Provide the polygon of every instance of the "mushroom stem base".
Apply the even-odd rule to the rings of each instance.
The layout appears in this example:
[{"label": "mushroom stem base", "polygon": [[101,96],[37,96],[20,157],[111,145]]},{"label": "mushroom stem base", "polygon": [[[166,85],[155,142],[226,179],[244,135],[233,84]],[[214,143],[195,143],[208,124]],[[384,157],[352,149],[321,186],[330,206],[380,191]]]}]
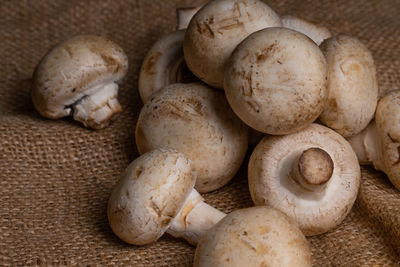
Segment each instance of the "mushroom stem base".
[{"label": "mushroom stem base", "polygon": [[175,237],[182,237],[188,241],[191,245],[196,245],[200,239],[205,233],[206,231],[222,219],[226,214],[216,209],[209,205],[204,202],[202,197],[194,188],[184,206],[177,216],[175,217],[167,231],[171,235]]},{"label": "mushroom stem base", "polygon": [[90,90],[91,91],[95,91],[96,93],[84,97],[79,101],[73,105],[74,114],[73,115],[74,119],[83,123],[86,127],[90,127],[94,129],[101,129],[107,126],[111,120],[114,115],[122,111],[122,109],[117,99],[118,91],[118,85],[115,83],[110,83],[106,84],[101,84]]}]

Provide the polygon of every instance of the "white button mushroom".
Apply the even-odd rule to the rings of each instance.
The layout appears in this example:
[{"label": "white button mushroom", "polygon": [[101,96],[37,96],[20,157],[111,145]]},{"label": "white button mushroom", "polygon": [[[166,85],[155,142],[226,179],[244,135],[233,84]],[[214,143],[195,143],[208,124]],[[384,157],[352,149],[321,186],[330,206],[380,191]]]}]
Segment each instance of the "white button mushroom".
[{"label": "white button mushroom", "polygon": [[228,101],[236,114],[249,126],[261,132],[277,135],[292,133],[303,129],[312,123],[322,112],[327,98],[327,70],[325,58],[317,45],[306,36],[301,33],[285,28],[268,28],[249,35],[235,50],[227,65],[225,74],[224,87]]},{"label": "white button mushroom", "polygon": [[177,84],[171,85],[154,94],[141,110],[136,127],[136,143],[140,154],[157,148],[170,147],[182,152],[191,159],[199,177],[196,182],[196,189],[202,193],[217,189],[228,183],[238,170],[245,156],[247,149],[247,128],[235,115],[230,108],[223,93],[212,89],[201,83],[193,83],[189,84]]},{"label": "white button mushroom", "polygon": [[284,136],[265,137],[256,148],[251,156],[248,168],[249,184],[251,196],[256,205],[269,205],[283,212],[296,221],[303,232],[306,236],[321,234],[340,224],[349,212],[356,198],[360,182],[360,167],[355,154],[349,143],[340,135],[329,128],[317,124],[313,124],[299,132]]},{"label": "white button mushroom", "polygon": [[327,104],[320,118],[324,124],[338,132],[345,137],[349,137],[362,131],[373,118],[378,99],[378,88],[375,64],[372,56],[369,50],[356,38],[343,35],[340,35],[326,40],[320,46],[326,57],[328,65],[328,84],[329,94]]},{"label": "white button mushroom", "polygon": [[192,169],[190,160],[181,153],[171,149],[158,149],[142,155],[129,165],[112,191],[108,204],[108,217],[111,228],[118,237],[128,243],[136,245],[144,245],[154,242],[166,232],[176,237],[183,237],[192,244],[196,244],[200,238],[208,229],[225,216],[225,214],[204,203],[202,197],[193,188],[196,178],[196,172]]},{"label": "white button mushroom", "polygon": [[36,68],[33,79],[32,98],[34,105],[42,116],[52,119],[56,119],[71,115],[78,121],[82,122],[85,126],[97,129],[106,127],[114,115],[122,110],[117,98],[118,92],[118,82],[122,80],[128,70],[128,59],[122,49],[115,43],[101,36],[87,35],[77,36],[57,45],[47,53]]},{"label": "white button mushroom", "polygon": [[209,230],[200,240],[196,249],[194,261],[194,267],[210,267],[235,266],[239,267],[248,266],[274,266],[279,267],[288,266],[311,266],[311,256],[310,247],[305,237],[292,220],[277,210],[267,207],[254,207],[235,211],[229,214]]},{"label": "white button mushroom", "polygon": [[361,164],[373,164],[376,170],[380,170],[386,173],[389,179],[396,188],[400,191],[400,89],[389,93],[379,101],[376,111],[375,120],[371,122],[367,128],[359,134],[348,139],[353,148],[356,153]]},{"label": "white button mushroom", "polygon": [[196,79],[193,74],[191,74],[186,65],[183,55],[183,43],[185,31],[183,30],[179,30],[168,34],[159,39],[152,47],[147,54],[143,62],[139,76],[139,92],[143,103],[149,100],[152,94],[168,85],[182,82],[195,81]]},{"label": "white button mushroom", "polygon": [[206,83],[214,87],[223,89],[223,77],[224,67],[230,55],[236,46],[245,38],[250,34],[264,28],[278,26],[282,25],[279,17],[271,8],[261,1],[257,0],[236,1],[230,0],[214,0],[205,5],[192,19],[186,31],[184,43],[184,53],[185,59],[189,68],[195,75]]},{"label": "white button mushroom", "polygon": [[310,38],[318,45],[320,45],[324,40],[329,38],[332,36],[329,30],[325,27],[321,25],[308,21],[304,19],[293,16],[287,15],[281,18],[283,26],[283,27],[291,29],[300,32],[304,34]]}]

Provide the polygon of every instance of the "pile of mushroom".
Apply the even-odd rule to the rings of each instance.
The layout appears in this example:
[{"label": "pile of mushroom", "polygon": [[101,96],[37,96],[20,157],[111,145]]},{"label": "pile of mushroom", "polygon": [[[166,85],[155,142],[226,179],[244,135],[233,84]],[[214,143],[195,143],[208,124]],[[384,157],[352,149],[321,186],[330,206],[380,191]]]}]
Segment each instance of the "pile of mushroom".
[{"label": "pile of mushroom", "polygon": [[[353,206],[360,184],[360,164],[373,164],[376,169],[384,171],[395,186],[400,190],[400,90],[390,93],[378,102],[378,85],[373,57],[367,48],[356,38],[343,35],[335,36],[325,27],[290,15],[281,17],[261,0],[212,0],[204,6],[178,10],[179,24],[176,31],[166,35],[154,44],[144,59],[139,76],[139,92],[144,105],[140,113],[135,131],[136,145],[141,156],[130,164],[113,190],[108,204],[108,216],[111,227],[117,236],[130,244],[141,245],[155,242],[165,231],[176,237],[185,237],[192,245],[200,242],[196,251],[195,266],[245,265],[310,266],[309,246],[304,236],[323,234],[342,222]],[[42,115],[53,119],[73,114],[74,118],[95,129],[104,128],[121,108],[117,100],[118,83],[127,71],[127,57],[117,45],[102,37],[78,36],[53,48],[40,63],[35,72],[32,96],[35,106]],[[250,192],[255,205],[266,206],[236,211],[227,215],[204,203],[200,194],[218,189],[227,184],[235,175],[243,161],[249,144],[253,146],[258,143],[249,160],[248,173]]]}]

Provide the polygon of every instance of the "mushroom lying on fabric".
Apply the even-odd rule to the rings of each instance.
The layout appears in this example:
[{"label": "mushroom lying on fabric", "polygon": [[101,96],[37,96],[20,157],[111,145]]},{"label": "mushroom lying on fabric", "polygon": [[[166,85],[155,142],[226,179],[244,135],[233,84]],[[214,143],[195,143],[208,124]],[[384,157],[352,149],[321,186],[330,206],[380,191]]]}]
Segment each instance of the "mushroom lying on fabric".
[{"label": "mushroom lying on fabric", "polygon": [[183,237],[192,244],[196,244],[200,238],[208,229],[225,216],[225,214],[206,204],[198,192],[192,188],[196,180],[196,174],[191,165],[191,161],[181,153],[171,149],[158,149],[142,155],[129,165],[112,191],[108,204],[108,217],[111,228],[118,237],[128,243],[136,245],[144,245],[154,242],[166,232],[176,237]]},{"label": "mushroom lying on fabric", "polygon": [[209,230],[200,240],[196,249],[194,261],[194,267],[251,266],[274,266],[278,267],[291,266],[311,266],[311,254],[310,247],[305,237],[294,222],[282,213],[272,208],[266,207],[254,207],[250,208],[237,210],[229,214]]},{"label": "mushroom lying on fabric", "polygon": [[173,84],[154,94],[141,110],[136,127],[135,137],[139,153],[144,153],[157,148],[170,147],[182,152],[191,159],[199,177],[196,182],[196,189],[202,193],[218,189],[230,181],[238,170],[245,156],[247,149],[247,128],[236,116],[230,108],[223,93],[212,89],[201,83],[193,83],[189,84]]},{"label": "mushroom lying on fabric", "polygon": [[234,112],[248,125],[258,131],[269,134],[278,135],[292,133],[303,129],[309,125],[320,115],[324,108],[328,94],[327,87],[327,69],[325,59],[320,49],[313,41],[303,34],[286,28],[267,28],[250,35],[241,43],[237,47],[232,54],[226,66],[224,85],[226,96]]},{"label": "mushroom lying on fabric", "polygon": [[297,222],[300,228],[306,236],[321,234],[340,224],[349,212],[356,198],[360,183],[360,167],[355,153],[348,142],[340,135],[327,127],[313,123],[307,128],[299,132],[290,135],[265,137],[255,149],[249,161],[248,174],[251,197],[256,205],[269,205],[283,212]]},{"label": "mushroom lying on fabric", "polygon": [[323,42],[320,47],[326,57],[328,65],[328,86],[329,94],[327,104],[324,110],[319,118],[324,124],[333,129],[345,137],[349,137],[362,131],[368,124],[373,119],[378,99],[378,88],[375,64],[372,55],[368,49],[356,38],[343,35],[339,35],[328,39]]},{"label": "mushroom lying on fabric", "polygon": [[379,100],[376,111],[375,120],[370,123],[366,129],[359,134],[348,139],[354,150],[361,164],[372,164],[378,170],[385,172],[393,185],[400,191],[400,90],[389,92],[386,96]]},{"label": "mushroom lying on fabric", "polygon": [[318,45],[319,45],[326,39],[331,37],[332,36],[329,30],[325,27],[298,17],[287,15],[281,18],[283,26],[283,27],[291,29],[300,32],[304,34],[310,38]]},{"label": "mushroom lying on fabric", "polygon": [[261,1],[257,0],[249,1],[215,0],[205,5],[192,19],[186,31],[184,43],[184,56],[190,70],[200,79],[206,83],[216,88],[223,89],[223,79],[224,67],[230,55],[236,46],[245,38],[250,34],[264,28],[278,26],[282,26],[279,16],[267,5]]},{"label": "mushroom lying on fabric", "polygon": [[184,30],[180,30],[168,34],[160,38],[152,47],[147,54],[142,65],[139,76],[139,92],[143,103],[149,100],[152,94],[165,87],[171,84],[185,82],[192,82],[196,80],[195,76],[187,68],[183,55],[183,43],[185,31]]},{"label": "mushroom lying on fabric", "polygon": [[118,45],[104,37],[91,35],[81,35],[70,39],[55,46],[47,53],[36,68],[33,79],[32,94],[32,99],[36,108],[42,116],[52,119],[73,115],[74,119],[81,122],[86,126],[96,129],[104,128],[108,125],[114,115],[122,110],[117,98],[118,94],[118,84],[125,75],[128,69],[128,58]]}]

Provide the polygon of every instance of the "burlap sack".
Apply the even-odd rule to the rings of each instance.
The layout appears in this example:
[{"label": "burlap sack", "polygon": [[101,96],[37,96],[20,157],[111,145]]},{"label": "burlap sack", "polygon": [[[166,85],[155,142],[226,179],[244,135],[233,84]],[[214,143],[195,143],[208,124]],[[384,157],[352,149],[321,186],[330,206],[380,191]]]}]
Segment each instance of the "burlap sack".
[{"label": "burlap sack", "polygon": [[[188,1],[144,0],[76,0],[72,1],[36,0],[1,0],[0,5],[0,206],[0,265],[80,265],[191,266],[194,248],[184,241],[165,236],[152,245],[137,247],[123,243],[110,231],[106,216],[106,206],[110,191],[122,171],[138,154],[134,141],[134,128],[141,106],[137,90],[138,70],[147,50],[161,35],[174,29],[176,24],[175,7],[186,5]],[[129,72],[121,87],[120,98],[124,111],[115,123],[105,130],[93,131],[85,128],[71,119],[52,121],[40,117],[33,107],[30,96],[30,79],[35,66],[51,46],[74,35],[84,33],[103,34],[121,45],[129,57]],[[400,193],[391,186],[385,175],[368,168],[363,168],[361,188],[357,202],[352,211],[342,224],[333,230],[320,236],[310,238],[315,266],[391,266],[400,265]],[[302,0],[268,0],[269,4],[280,14],[300,15],[321,22],[335,33],[343,33],[356,36],[372,50],[378,68],[379,82],[382,92],[400,88],[400,0],[346,0],[334,1]],[[252,205],[247,187],[246,162],[234,180],[221,190],[205,195],[206,201],[225,212]]]}]

